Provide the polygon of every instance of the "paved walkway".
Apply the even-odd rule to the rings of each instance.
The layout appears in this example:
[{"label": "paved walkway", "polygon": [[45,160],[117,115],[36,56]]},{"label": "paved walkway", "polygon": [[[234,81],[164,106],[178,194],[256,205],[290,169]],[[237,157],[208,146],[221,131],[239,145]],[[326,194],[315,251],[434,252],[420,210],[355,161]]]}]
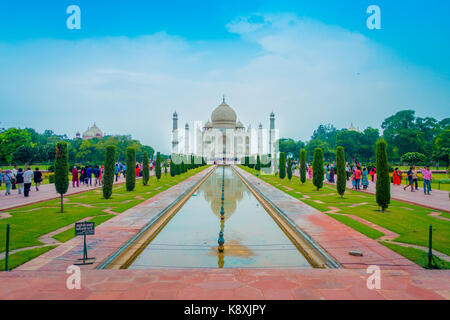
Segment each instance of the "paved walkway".
[{"label": "paved walkway", "polygon": [[65,270],[56,272],[24,271],[0,272],[0,299],[51,299],[150,299],[159,300],[164,299],[245,300],[266,299],[275,300],[286,299],[308,300],[331,299],[335,300],[382,299],[450,299],[450,272],[445,270],[386,270],[381,266],[381,289],[367,289],[367,280],[370,275],[365,270],[349,269],[311,269],[291,270],[269,269],[188,269],[178,270],[170,269],[126,270],[81,270],[81,289],[69,290],[66,285],[69,275]]},{"label": "paved walkway", "polygon": [[[26,198],[22,194],[18,195],[18,190],[11,190],[11,195],[6,196],[4,192],[0,192],[0,211],[2,211],[31,204],[59,198],[60,196],[55,189],[54,184],[49,184],[41,185],[39,191],[35,191],[34,183],[30,192],[30,196]],[[72,181],[69,181],[69,186],[68,191],[65,196],[84,192],[96,189],[99,189],[103,186],[87,186],[81,183],[80,186],[74,188],[72,185]],[[116,183],[114,180],[114,184],[125,183],[125,179],[122,175]],[[154,176],[154,169],[151,173],[151,176]]]},{"label": "paved walkway", "polygon": [[[396,186],[391,183],[391,198],[397,200],[419,205],[429,208],[443,211],[450,212],[450,199],[448,191],[436,190],[432,190],[430,195],[425,195],[423,191],[423,186],[417,190],[413,192],[410,191],[410,188],[406,190],[403,190],[404,185],[400,186]],[[376,194],[375,187],[375,183],[369,180],[369,186],[367,190],[361,190],[359,191],[372,194]],[[352,190],[352,185],[351,181],[347,181],[347,188]],[[299,171],[297,169],[294,173],[295,177],[299,177]],[[331,185],[335,185],[335,184],[327,182],[325,178],[324,182]],[[419,181],[419,187],[421,184]]]}]

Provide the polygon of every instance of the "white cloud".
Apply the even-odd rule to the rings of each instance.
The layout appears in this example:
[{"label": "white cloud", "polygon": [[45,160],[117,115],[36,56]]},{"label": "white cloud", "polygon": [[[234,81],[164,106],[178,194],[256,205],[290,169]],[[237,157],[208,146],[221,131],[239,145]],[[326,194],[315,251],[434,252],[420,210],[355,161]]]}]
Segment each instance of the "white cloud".
[{"label": "white cloud", "polygon": [[241,36],[233,42],[198,43],[162,33],[134,38],[118,37],[69,41],[43,39],[19,44],[0,44],[0,62],[3,66],[0,75],[0,112],[4,115],[1,126],[29,126],[41,130],[48,128],[71,135],[95,122],[108,133],[129,134],[165,153],[170,151],[171,114],[176,109],[183,125],[187,121],[206,120],[224,93],[244,124],[255,127],[260,121],[267,127],[269,113],[274,110],[281,136],[307,139],[318,124],[332,122],[338,127],[348,126],[352,122],[360,127],[377,126],[389,115],[403,108],[415,108],[420,114],[442,117],[448,113],[449,83],[430,72],[402,63],[388,50],[355,32],[288,14],[266,15],[257,14],[249,17],[238,17],[227,25],[228,30]]}]

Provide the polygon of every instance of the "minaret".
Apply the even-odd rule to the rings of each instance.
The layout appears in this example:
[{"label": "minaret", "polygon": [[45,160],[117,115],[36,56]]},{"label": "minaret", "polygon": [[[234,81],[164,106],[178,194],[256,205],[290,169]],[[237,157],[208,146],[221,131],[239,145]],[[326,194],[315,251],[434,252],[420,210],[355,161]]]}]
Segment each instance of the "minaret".
[{"label": "minaret", "polygon": [[275,136],[275,116],[273,112],[271,112],[270,117],[270,123],[269,140],[269,152],[271,155],[274,150],[272,150],[272,146],[274,141],[273,140]]},{"label": "minaret", "polygon": [[173,114],[173,121],[172,140],[172,152],[173,154],[177,154],[178,152],[178,116],[176,112],[176,110]]},{"label": "minaret", "polygon": [[261,123],[260,123],[258,127],[258,153],[260,157],[263,153],[263,127]]},{"label": "minaret", "polygon": [[186,123],[185,128],[185,154],[188,155],[190,154],[189,137],[189,127],[188,123]]}]

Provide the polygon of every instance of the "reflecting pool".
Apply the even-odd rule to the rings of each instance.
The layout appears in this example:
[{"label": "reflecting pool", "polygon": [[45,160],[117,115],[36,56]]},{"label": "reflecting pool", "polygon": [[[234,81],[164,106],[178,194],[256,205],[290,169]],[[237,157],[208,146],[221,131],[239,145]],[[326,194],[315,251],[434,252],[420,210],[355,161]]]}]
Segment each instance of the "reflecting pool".
[{"label": "reflecting pool", "polygon": [[[197,268],[201,267],[238,268],[250,267],[255,268],[311,268],[308,262],[279,227],[233,170],[229,167],[218,167],[207,179],[153,240],[130,265],[130,269],[157,268]],[[224,203],[225,219],[220,220],[222,186],[224,179]],[[224,253],[218,253],[218,239],[222,229],[224,241]]]}]

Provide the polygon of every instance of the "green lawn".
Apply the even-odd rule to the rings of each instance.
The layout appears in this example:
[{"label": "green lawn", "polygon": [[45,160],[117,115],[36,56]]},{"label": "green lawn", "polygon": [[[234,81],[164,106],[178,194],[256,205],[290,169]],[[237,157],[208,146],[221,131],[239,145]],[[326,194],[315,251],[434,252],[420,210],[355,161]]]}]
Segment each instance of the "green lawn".
[{"label": "green lawn", "polygon": [[[419,265],[425,268],[428,268],[428,257],[427,252],[415,248],[409,247],[405,247],[384,241],[381,241],[382,244]],[[450,263],[439,258],[435,256],[434,258],[435,268],[440,269],[450,269]]]},{"label": "green lawn", "polygon": [[[400,235],[394,241],[419,245],[426,247],[428,244],[428,235],[429,225],[432,224],[433,228],[433,248],[445,254],[450,255],[450,222],[428,215],[434,210],[394,200],[391,200],[389,207],[383,214],[380,210],[375,200],[375,195],[349,190],[347,189],[343,199],[336,193],[336,188],[332,186],[324,184],[324,186],[320,191],[316,191],[316,189],[308,179],[305,184],[301,184],[299,177],[293,177],[291,181],[286,178],[282,180],[278,176],[270,175],[261,175],[260,178],[294,197],[323,212],[330,210],[329,207],[336,207],[341,209],[340,213],[355,215],[378,225]],[[351,218],[343,216],[329,215],[345,224],[374,239],[378,239],[382,234],[372,228],[350,221]],[[253,174],[257,171],[241,165],[241,168]],[[289,192],[284,186],[294,189]],[[304,194],[311,198],[303,199]],[[313,200],[318,200],[324,203],[317,203]],[[444,212],[443,216],[448,215]]]},{"label": "green lawn", "polygon": [[[51,200],[7,211],[11,214],[11,217],[0,220],[0,252],[5,252],[5,242],[6,224],[9,223],[11,227],[10,238],[10,250],[40,245],[44,244],[39,241],[39,237],[74,223],[84,218],[91,217],[91,221],[95,221],[97,225],[113,217],[113,215],[102,211],[107,208],[117,213],[121,213],[134,206],[173,186],[191,176],[205,169],[205,167],[195,169],[191,170],[186,173],[173,177],[172,178],[168,172],[167,177],[163,172],[159,182],[157,182],[155,177],[151,177],[147,186],[143,186],[142,180],[137,180],[135,190],[130,192],[126,191],[125,184],[114,185],[112,198],[107,200],[103,198],[101,189],[97,190],[93,190],[79,194],[68,196],[66,198],[64,213],[60,213],[59,199]],[[69,229],[54,236],[55,239],[64,242],[74,237],[74,229]],[[138,197],[143,199],[136,199]]]},{"label": "green lawn", "polygon": [[[45,246],[45,247],[30,249],[31,250],[26,250],[14,253],[9,256],[8,267],[9,270],[11,270],[30,260],[35,258],[44,253],[56,247],[57,246]],[[5,270],[5,259],[1,259],[3,260],[0,260],[0,270]]]}]

